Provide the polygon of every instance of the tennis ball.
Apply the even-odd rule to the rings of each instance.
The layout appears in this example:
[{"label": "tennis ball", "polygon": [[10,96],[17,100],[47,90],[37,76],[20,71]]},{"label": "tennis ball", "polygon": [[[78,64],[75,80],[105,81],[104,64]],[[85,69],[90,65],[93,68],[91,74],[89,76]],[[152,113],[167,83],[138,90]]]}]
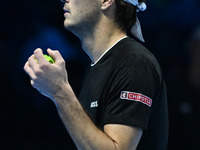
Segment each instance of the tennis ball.
[{"label": "tennis ball", "polygon": [[51,63],[52,63],[52,64],[56,62],[54,60],[51,56],[47,55],[44,54],[45,59]]},{"label": "tennis ball", "polygon": [[[52,64],[56,62],[55,61],[51,56],[45,54],[43,55],[48,62]],[[37,58],[36,61],[38,62]]]}]

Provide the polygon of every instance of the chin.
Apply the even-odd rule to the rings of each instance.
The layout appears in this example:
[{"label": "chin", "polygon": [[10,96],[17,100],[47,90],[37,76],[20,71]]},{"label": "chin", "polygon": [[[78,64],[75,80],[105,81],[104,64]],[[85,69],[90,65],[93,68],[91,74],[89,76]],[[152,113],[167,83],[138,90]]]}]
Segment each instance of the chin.
[{"label": "chin", "polygon": [[64,28],[69,31],[73,32],[73,30],[74,26],[73,25],[68,23],[69,22],[64,22]]},{"label": "chin", "polygon": [[64,21],[64,26],[67,30],[71,25],[68,23],[70,22]]}]

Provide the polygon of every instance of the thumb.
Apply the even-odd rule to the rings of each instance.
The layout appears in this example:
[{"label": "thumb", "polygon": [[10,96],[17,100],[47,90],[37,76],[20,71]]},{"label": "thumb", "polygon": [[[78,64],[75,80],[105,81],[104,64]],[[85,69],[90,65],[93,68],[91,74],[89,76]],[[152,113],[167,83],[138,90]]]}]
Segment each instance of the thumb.
[{"label": "thumb", "polygon": [[55,63],[58,62],[63,61],[63,58],[58,50],[52,50],[49,48],[48,47],[47,51],[50,56],[53,57],[54,61],[55,59]]}]

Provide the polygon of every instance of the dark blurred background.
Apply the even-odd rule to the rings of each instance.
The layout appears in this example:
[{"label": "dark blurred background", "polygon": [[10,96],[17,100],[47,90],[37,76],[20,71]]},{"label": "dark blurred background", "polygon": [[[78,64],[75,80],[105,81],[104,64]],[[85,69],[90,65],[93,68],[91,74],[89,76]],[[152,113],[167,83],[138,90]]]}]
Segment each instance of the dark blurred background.
[{"label": "dark blurred background", "polygon": [[[0,55],[1,59],[0,72],[0,150],[64,150],[71,142],[54,106],[53,102],[38,93],[30,84],[29,78],[26,74],[23,69],[24,64],[35,49],[39,47],[43,49],[46,54],[46,48],[58,49],[66,60],[70,83],[77,94],[79,93],[83,73],[86,66],[91,61],[81,49],[80,41],[72,34],[64,29],[63,24],[63,4],[58,0],[35,0],[31,1],[19,0],[21,1],[14,0],[6,1],[0,0]],[[143,13],[139,13],[139,17],[141,22],[146,43],[145,44],[156,57],[161,65],[168,91],[168,98],[170,123],[169,150],[196,150],[200,149],[200,123],[199,119],[200,111],[200,33],[200,0],[147,0],[148,9]]]}]

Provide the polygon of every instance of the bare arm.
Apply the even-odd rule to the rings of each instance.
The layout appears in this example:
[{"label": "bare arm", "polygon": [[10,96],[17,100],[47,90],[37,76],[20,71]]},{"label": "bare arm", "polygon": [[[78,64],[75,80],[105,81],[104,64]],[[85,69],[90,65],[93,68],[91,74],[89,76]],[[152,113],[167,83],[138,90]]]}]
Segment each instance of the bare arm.
[{"label": "bare arm", "polygon": [[[44,95],[52,99],[56,105],[60,116],[63,122],[71,136],[76,145],[78,149],[97,150],[101,149],[103,150],[107,149],[111,150],[124,149],[122,150],[136,149],[138,143],[142,134],[142,129],[123,125],[109,124],[104,126],[104,131],[99,130],[85,112],[80,104],[77,99],[69,83],[68,84],[67,74],[64,61],[59,53],[60,52],[48,50],[49,54],[53,56],[55,60],[55,64],[49,64],[43,57],[41,50],[37,49],[34,53],[34,55],[30,57],[24,68],[29,75],[31,79],[31,84],[40,92]],[[39,63],[36,62],[34,57],[37,58]]]},{"label": "bare arm", "polygon": [[[71,93],[72,95],[63,96],[66,98],[55,98],[59,103],[61,99],[65,99],[67,100],[63,102],[58,104],[58,110],[63,122],[68,130],[76,145],[79,149],[86,149],[88,150],[93,149],[91,150],[97,149],[95,150],[102,149],[102,150],[109,149],[121,149],[126,150],[131,149],[131,150],[135,149],[138,143],[142,133],[142,129],[121,125],[109,124],[104,126],[104,132],[103,132],[96,127],[84,111],[74,95],[73,92],[70,87],[67,88],[69,88],[67,93]],[[67,101],[71,98],[72,102]]]}]

